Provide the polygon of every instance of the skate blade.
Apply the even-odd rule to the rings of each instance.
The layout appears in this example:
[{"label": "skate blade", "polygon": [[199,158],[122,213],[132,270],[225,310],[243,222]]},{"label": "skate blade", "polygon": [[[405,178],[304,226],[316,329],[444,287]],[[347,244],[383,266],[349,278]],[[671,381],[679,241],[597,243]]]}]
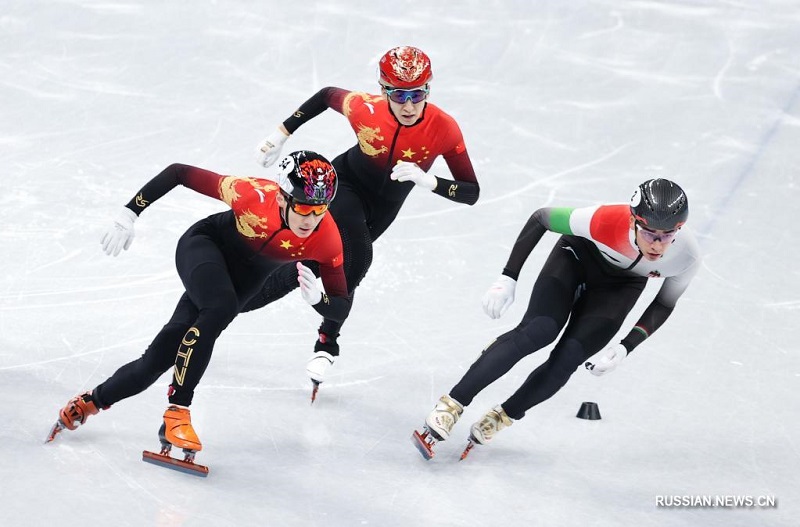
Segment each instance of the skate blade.
[{"label": "skate blade", "polygon": [[320,383],[316,381],[312,380],[313,387],[312,390],[310,404],[313,405],[316,399],[319,389]]},{"label": "skate blade", "polygon": [[466,447],[462,453],[460,457],[460,461],[462,461],[467,457],[469,453],[474,447],[476,443],[471,439],[469,439]]},{"label": "skate blade", "polygon": [[44,443],[46,444],[52,442],[60,432],[66,428],[63,424],[59,418],[56,422],[51,429],[49,434],[47,438],[45,439]]},{"label": "skate blade", "polygon": [[206,477],[210,469],[206,466],[173,458],[171,456],[148,451],[143,451],[142,460],[149,463],[189,474],[202,477]]},{"label": "skate blade", "polygon": [[430,434],[428,431],[424,431],[421,435],[416,429],[411,436],[412,442],[426,461],[434,458],[434,452],[432,448],[436,441]]}]

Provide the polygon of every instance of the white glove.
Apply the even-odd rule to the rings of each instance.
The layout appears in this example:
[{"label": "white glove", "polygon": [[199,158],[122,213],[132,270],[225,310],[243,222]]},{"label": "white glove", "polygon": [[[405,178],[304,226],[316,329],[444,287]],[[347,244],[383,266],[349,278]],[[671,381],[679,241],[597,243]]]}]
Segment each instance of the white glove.
[{"label": "white glove", "polygon": [[597,363],[587,362],[585,363],[585,367],[593,374],[597,376],[601,376],[614,370],[619,364],[628,354],[627,350],[623,344],[619,343],[608,347],[604,350],[604,354]]},{"label": "white glove", "polygon": [[271,166],[279,157],[283,146],[289,136],[288,136],[278,129],[264,139],[256,148],[256,159],[259,164],[265,167]]},{"label": "white glove", "polygon": [[313,306],[319,303],[322,298],[322,293],[317,284],[317,280],[312,270],[304,265],[300,262],[297,261],[298,279],[303,299],[309,304]]},{"label": "white glove", "polygon": [[490,318],[495,319],[500,318],[514,302],[514,297],[516,284],[516,280],[502,274],[490,287],[483,297],[483,307],[484,311]]},{"label": "white glove", "polygon": [[118,256],[122,249],[128,250],[135,236],[134,227],[134,222],[138,218],[137,214],[128,208],[123,206],[116,213],[113,219],[113,222],[106,231],[101,240],[101,244],[105,253],[110,256]]},{"label": "white glove", "polygon": [[399,161],[393,168],[390,178],[400,182],[411,181],[423,188],[433,191],[436,187],[437,181],[434,175],[427,173],[414,163]]}]

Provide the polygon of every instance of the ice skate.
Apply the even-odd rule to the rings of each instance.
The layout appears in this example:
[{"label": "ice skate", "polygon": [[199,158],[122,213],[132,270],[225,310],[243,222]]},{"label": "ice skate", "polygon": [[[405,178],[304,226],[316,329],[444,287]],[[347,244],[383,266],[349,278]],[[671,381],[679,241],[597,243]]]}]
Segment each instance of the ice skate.
[{"label": "ice skate", "polygon": [[[194,460],[196,453],[202,450],[202,445],[191,424],[190,410],[186,407],[175,405],[170,405],[165,412],[163,422],[159,430],[159,438],[161,445],[161,449],[159,453],[143,451],[143,461],[203,477],[207,476],[209,470],[206,466],[195,464]],[[173,458],[170,453],[173,446],[181,448],[184,454],[183,460]]]},{"label": "ice skate", "polygon": [[484,445],[490,442],[499,431],[512,425],[513,421],[499,404],[486,413],[482,419],[471,426],[469,441],[461,456],[462,461],[476,444]]},{"label": "ice skate", "polygon": [[190,412],[189,408],[177,405],[170,405],[165,412],[164,417],[164,430],[163,439],[173,446],[187,450],[191,450],[196,452],[202,450],[202,445],[192,426]]},{"label": "ice skate", "polygon": [[425,459],[429,460],[434,456],[433,447],[438,441],[446,440],[449,436],[451,431],[463,412],[463,406],[448,395],[443,395],[425,420],[425,424],[422,431],[415,430],[412,435],[412,441]]},{"label": "ice skate", "polygon": [[311,405],[315,401],[320,385],[325,379],[326,373],[333,364],[339,352],[339,347],[336,341],[336,336],[331,337],[320,331],[318,340],[315,344],[314,349],[314,353],[307,363],[306,367],[306,371],[313,384],[311,399]]},{"label": "ice skate", "polygon": [[70,399],[66,405],[60,410],[58,419],[51,429],[45,443],[53,441],[58,434],[65,429],[73,431],[86,422],[89,416],[97,414],[99,410],[93,398],[91,392],[86,392]]}]

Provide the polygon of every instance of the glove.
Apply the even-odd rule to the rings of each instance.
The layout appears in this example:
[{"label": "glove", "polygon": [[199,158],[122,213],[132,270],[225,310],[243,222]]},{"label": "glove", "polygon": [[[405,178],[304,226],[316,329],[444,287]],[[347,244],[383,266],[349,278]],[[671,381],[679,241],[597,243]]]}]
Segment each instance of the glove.
[{"label": "glove", "polygon": [[484,311],[490,318],[495,319],[500,318],[514,302],[514,297],[516,284],[516,280],[502,274],[490,287],[483,297],[483,307]]},{"label": "glove", "polygon": [[122,249],[128,250],[135,236],[134,227],[134,222],[138,218],[137,214],[128,208],[123,206],[118,210],[113,219],[113,223],[106,231],[101,240],[101,244],[105,253],[110,256],[118,256]]},{"label": "glove", "polygon": [[256,159],[258,163],[264,167],[269,167],[277,160],[280,155],[283,146],[289,136],[285,134],[279,129],[268,136],[257,146],[256,153]]},{"label": "glove", "polygon": [[297,261],[298,279],[303,299],[309,304],[313,306],[319,303],[322,298],[322,293],[317,284],[316,277],[311,269],[307,267],[300,262]]},{"label": "glove", "polygon": [[604,351],[604,355],[596,363],[586,362],[585,367],[593,374],[597,376],[601,376],[614,370],[619,364],[628,354],[627,350],[622,343],[610,346]]},{"label": "glove", "polygon": [[433,191],[436,187],[437,181],[434,175],[427,173],[414,163],[399,161],[393,168],[390,178],[400,182],[411,181],[423,188]]}]

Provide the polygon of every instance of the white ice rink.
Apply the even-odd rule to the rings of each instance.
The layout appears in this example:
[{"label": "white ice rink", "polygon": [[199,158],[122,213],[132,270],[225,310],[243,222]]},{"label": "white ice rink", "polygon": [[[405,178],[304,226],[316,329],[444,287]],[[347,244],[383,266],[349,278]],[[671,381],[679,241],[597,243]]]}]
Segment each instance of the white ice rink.
[{"label": "white ice rink", "polygon": [[[3,0],[0,15],[0,376],[0,525],[5,526],[564,526],[795,526],[800,520],[800,347],[796,341],[800,295],[798,203],[800,195],[800,2],[796,0],[305,1]],[[221,337],[191,410],[205,448],[197,460],[212,467],[207,480],[141,463],[141,450],[155,448],[169,377],[47,445],[41,444],[61,407],[74,394],[93,387],[141,353],[170,315],[182,290],[173,265],[175,242],[187,226],[225,205],[178,188],[141,216],[133,248],[116,259],[103,255],[98,240],[111,214],[163,167],[178,161],[229,174],[270,176],[254,162],[253,147],[316,90],[329,85],[375,93],[377,60],[390,46],[416,44],[431,56],[435,73],[430,100],[458,119],[481,184],[481,200],[471,208],[416,189],[375,251],[377,255],[341,337],[342,355],[312,408],[304,369],[320,320],[296,292],[270,307],[240,316]],[[520,322],[534,278],[556,238],[548,233],[526,263],[517,291],[517,302],[499,322],[484,316],[479,299],[500,272],[520,228],[537,207],[626,201],[635,185],[653,175],[674,178],[686,189],[692,207],[688,226],[697,232],[706,255],[704,267],[667,324],[603,379],[578,370],[564,389],[463,462],[457,461],[472,422],[509,395],[550,350],[529,357],[478,396],[434,460],[425,463],[408,440],[439,396],[449,390],[490,340]],[[355,143],[345,118],[330,110],[297,131],[285,148],[316,150],[332,158]],[[658,507],[659,495],[776,498],[775,507]],[[603,420],[590,422],[574,417],[582,401],[598,401]],[[624,332],[653,295],[649,287]],[[433,171],[450,177],[441,159]]]}]

